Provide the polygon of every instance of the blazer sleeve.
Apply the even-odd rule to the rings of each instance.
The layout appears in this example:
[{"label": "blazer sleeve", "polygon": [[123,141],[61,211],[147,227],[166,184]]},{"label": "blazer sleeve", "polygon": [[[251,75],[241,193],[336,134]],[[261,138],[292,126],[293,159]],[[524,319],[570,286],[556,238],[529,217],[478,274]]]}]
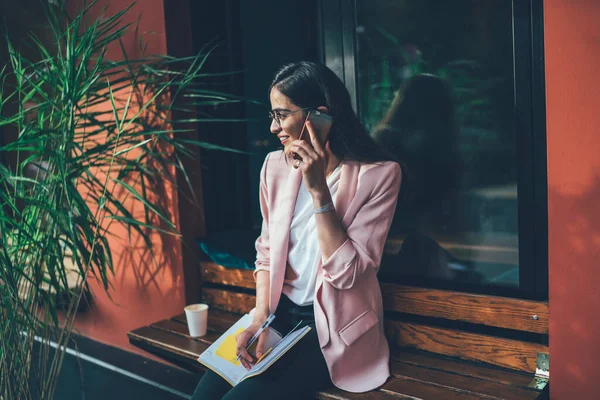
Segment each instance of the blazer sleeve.
[{"label": "blazer sleeve", "polygon": [[266,173],[269,156],[268,154],[264,162],[261,170],[260,185],[260,207],[263,220],[262,223],[261,233],[259,237],[255,242],[255,246],[257,253],[255,264],[254,278],[256,281],[256,273],[261,270],[270,270],[270,251],[269,228],[268,222],[269,218],[268,199],[268,195],[266,177]]},{"label": "blazer sleeve", "polygon": [[[364,272],[370,269],[378,269],[382,256],[385,243],[394,214],[401,182],[401,172],[399,164],[393,163],[393,167],[380,177],[367,201],[360,209],[346,231],[348,238],[322,265],[324,275],[323,280],[338,289],[350,289]],[[372,169],[363,175],[362,179],[373,179],[366,176],[377,169]]]}]

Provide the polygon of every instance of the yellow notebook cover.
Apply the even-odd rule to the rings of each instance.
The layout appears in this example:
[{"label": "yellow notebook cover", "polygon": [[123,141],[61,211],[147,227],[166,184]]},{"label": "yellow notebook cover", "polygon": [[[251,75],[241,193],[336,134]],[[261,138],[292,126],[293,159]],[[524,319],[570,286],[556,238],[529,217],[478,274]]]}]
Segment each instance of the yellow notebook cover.
[{"label": "yellow notebook cover", "polygon": [[234,335],[227,335],[219,347],[215,350],[214,354],[235,365],[239,365],[242,363],[239,361],[236,363],[235,361],[237,357],[236,350],[237,347],[236,336],[240,333],[244,331],[244,328],[239,328]]}]

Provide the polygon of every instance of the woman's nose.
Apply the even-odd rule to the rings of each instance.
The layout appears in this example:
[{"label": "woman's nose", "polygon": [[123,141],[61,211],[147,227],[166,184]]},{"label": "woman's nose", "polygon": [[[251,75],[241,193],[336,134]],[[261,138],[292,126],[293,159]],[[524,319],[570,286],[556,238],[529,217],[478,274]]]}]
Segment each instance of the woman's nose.
[{"label": "woman's nose", "polygon": [[277,122],[275,118],[273,118],[271,122],[270,129],[271,133],[276,134],[280,132],[281,131],[281,127],[280,126]]}]

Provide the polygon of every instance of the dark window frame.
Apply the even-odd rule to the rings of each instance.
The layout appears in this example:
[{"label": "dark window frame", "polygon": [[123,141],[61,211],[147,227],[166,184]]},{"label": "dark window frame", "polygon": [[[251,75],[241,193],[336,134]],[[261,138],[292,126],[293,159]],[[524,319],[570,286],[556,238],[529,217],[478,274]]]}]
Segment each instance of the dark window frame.
[{"label": "dark window frame", "polygon": [[[548,214],[545,93],[543,14],[543,0],[512,1],[514,72],[514,103],[516,114],[518,165],[519,281],[519,289],[449,282],[436,282],[421,278],[410,283],[463,291],[544,300],[548,299]],[[355,110],[359,113],[356,50],[356,0],[321,1],[320,6],[323,61],[343,79],[351,95]]]}]

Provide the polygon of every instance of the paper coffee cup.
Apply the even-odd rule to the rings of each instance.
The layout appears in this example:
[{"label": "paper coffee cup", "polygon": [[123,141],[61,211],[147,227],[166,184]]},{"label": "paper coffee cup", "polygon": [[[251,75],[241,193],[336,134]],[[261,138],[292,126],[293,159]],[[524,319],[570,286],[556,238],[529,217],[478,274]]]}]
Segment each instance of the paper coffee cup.
[{"label": "paper coffee cup", "polygon": [[187,306],[184,308],[190,336],[193,337],[200,337],[206,335],[207,327],[208,305],[204,304],[193,304]]}]

